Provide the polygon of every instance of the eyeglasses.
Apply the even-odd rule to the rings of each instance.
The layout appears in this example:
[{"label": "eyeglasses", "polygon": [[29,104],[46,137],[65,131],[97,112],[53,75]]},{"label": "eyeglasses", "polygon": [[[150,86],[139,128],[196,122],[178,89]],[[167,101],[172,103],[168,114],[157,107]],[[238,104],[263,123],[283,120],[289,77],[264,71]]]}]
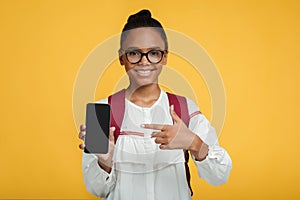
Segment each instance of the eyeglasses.
[{"label": "eyeglasses", "polygon": [[150,63],[155,64],[159,63],[162,59],[164,54],[167,50],[151,50],[145,53],[142,52],[138,50],[128,50],[126,51],[125,52],[126,58],[128,62],[132,64],[136,64],[140,62],[142,60],[143,56],[146,56],[147,59]]}]

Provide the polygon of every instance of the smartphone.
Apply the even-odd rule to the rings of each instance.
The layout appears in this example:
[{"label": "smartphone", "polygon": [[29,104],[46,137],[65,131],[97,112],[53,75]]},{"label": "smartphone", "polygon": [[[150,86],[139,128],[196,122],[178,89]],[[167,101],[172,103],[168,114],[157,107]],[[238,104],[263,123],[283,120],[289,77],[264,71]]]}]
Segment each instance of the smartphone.
[{"label": "smartphone", "polygon": [[99,154],[105,154],[108,152],[109,142],[110,116],[110,105],[108,104],[90,103],[88,103],[86,107],[86,126],[85,147],[84,152],[88,153]]}]

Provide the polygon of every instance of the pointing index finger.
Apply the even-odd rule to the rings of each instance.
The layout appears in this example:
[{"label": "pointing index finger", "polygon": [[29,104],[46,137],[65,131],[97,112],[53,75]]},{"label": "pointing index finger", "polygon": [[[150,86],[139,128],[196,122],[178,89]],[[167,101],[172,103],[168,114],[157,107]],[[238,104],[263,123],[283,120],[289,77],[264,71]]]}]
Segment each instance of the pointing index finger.
[{"label": "pointing index finger", "polygon": [[161,130],[165,130],[165,126],[167,125],[159,124],[142,124],[141,127],[148,129]]}]

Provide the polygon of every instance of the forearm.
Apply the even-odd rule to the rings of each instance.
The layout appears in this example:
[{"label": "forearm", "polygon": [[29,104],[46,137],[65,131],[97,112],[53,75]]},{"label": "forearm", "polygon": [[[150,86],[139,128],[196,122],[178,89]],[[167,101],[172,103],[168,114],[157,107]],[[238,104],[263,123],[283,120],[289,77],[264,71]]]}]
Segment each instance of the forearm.
[{"label": "forearm", "polygon": [[98,197],[106,197],[113,190],[115,183],[115,176],[112,170],[110,174],[105,171],[100,167],[99,166],[97,157],[93,155],[83,153],[82,163],[82,167],[84,178],[84,182],[88,191]]},{"label": "forearm", "polygon": [[[202,140],[198,135],[195,135],[192,143],[189,148],[198,170],[199,177],[204,179],[212,185],[220,185],[226,182],[229,176],[232,164],[231,159],[225,149],[224,149],[219,146],[217,141],[209,145]],[[210,127],[211,135],[215,130],[211,127]]]},{"label": "forearm", "polygon": [[229,176],[232,166],[232,162],[230,157],[226,151],[226,150],[222,148],[219,146],[211,146],[210,148],[209,146],[209,151],[207,157],[202,161],[198,161],[194,158],[195,163],[198,169],[198,175],[212,185],[219,185],[223,184],[228,181]]},{"label": "forearm", "polygon": [[230,157],[226,150],[219,146],[218,138],[215,130],[210,124],[208,120],[202,115],[198,115],[193,117],[190,121],[189,128],[199,137],[195,137],[190,148],[190,151],[197,167],[199,176],[200,177],[208,182],[212,185],[221,185],[227,181],[232,167],[232,162]]},{"label": "forearm", "polygon": [[194,134],[194,138],[192,142],[192,143],[188,149],[197,161],[201,161],[205,159],[207,157],[208,153],[208,145],[202,141],[198,135]]}]

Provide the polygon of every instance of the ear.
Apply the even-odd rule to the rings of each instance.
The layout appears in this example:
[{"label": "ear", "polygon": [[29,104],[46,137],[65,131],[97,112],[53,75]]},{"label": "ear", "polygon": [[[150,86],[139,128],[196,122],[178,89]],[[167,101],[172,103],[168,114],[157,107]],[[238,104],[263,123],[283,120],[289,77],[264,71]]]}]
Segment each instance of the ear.
[{"label": "ear", "polygon": [[121,65],[122,65],[126,64],[124,62],[124,51],[120,49],[118,52],[119,54],[119,61]]},{"label": "ear", "polygon": [[168,52],[169,51],[165,51],[165,52],[162,59],[161,63],[162,65],[166,65],[167,64]]}]

